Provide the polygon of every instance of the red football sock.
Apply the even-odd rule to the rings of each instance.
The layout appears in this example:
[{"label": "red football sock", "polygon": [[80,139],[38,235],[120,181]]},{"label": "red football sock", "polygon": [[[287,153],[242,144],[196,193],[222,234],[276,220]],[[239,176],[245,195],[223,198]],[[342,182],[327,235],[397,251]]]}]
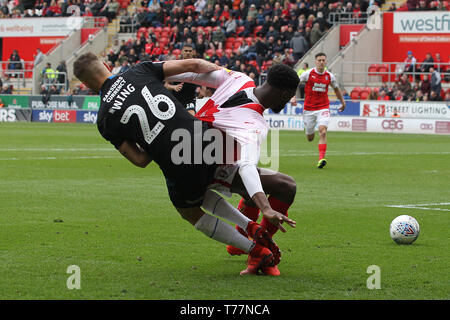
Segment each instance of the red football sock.
[{"label": "red football sock", "polygon": [[327,144],[318,144],[319,154],[319,160],[323,159],[325,157],[327,146]]},{"label": "red football sock", "polygon": [[[283,202],[275,198],[276,197],[269,196],[268,200],[273,210],[277,211],[285,215],[286,216],[288,216],[288,210],[290,206],[290,205]],[[271,236],[273,236],[278,230],[278,228],[272,224],[269,220],[264,217],[263,218],[261,224],[266,229],[270,235]]]},{"label": "red football sock", "polygon": [[[250,206],[245,204],[245,202],[244,198],[241,198],[237,208],[240,212],[248,218],[253,221],[257,221],[258,220],[260,211],[259,208]],[[236,229],[242,234],[246,234],[246,232],[236,225]]]}]

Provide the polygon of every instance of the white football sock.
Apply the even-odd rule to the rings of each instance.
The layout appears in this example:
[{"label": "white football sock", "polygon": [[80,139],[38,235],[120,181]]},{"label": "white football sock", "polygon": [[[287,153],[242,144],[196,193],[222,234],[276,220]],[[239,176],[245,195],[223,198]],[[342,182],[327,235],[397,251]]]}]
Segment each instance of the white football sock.
[{"label": "white football sock", "polygon": [[225,200],[222,196],[215,192],[211,190],[206,190],[205,196],[202,207],[209,212],[214,215],[222,218],[237,225],[246,232],[247,226],[251,220],[249,219],[238,210]]},{"label": "white football sock", "polygon": [[245,237],[241,234],[234,228],[232,226],[217,218],[205,213],[197,222],[194,226],[198,230],[202,232],[207,236],[213,239],[222,243],[236,247],[248,253],[252,250],[254,246],[254,242]]}]

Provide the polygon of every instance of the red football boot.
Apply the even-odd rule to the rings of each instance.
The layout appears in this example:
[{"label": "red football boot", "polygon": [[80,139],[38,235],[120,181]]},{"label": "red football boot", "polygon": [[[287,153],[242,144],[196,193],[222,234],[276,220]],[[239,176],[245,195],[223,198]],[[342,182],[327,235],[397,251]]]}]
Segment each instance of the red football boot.
[{"label": "red football boot", "polygon": [[250,274],[257,275],[260,268],[268,266],[274,266],[274,261],[273,263],[274,258],[272,252],[267,248],[260,245],[256,243],[254,248],[250,252],[247,262],[247,268],[239,273],[241,275]]},{"label": "red football boot", "polygon": [[274,266],[267,266],[261,267],[261,270],[263,274],[271,276],[280,276],[281,274],[277,266],[276,265]]},{"label": "red football boot", "polygon": [[274,264],[276,265],[280,263],[281,257],[281,252],[279,248],[276,244],[272,239],[269,234],[265,229],[265,228],[260,225],[256,222],[250,221],[247,226],[247,231],[248,235],[252,238],[259,244],[269,249],[273,253],[274,259]]}]

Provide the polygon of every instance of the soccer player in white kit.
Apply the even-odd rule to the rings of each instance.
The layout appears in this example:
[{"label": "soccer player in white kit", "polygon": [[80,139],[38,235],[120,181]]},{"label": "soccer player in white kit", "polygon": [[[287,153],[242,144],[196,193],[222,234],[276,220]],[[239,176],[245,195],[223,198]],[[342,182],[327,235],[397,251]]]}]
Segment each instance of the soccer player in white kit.
[{"label": "soccer player in white kit", "polygon": [[319,138],[319,159],[317,167],[321,170],[327,163],[325,157],[327,146],[327,130],[330,119],[330,115],[328,93],[328,87],[331,86],[334,90],[337,97],[341,102],[342,106],[339,108],[339,112],[344,111],[346,104],[338,85],[335,76],[330,72],[325,70],[326,62],[326,56],[323,52],[315,55],[315,61],[316,67],[303,72],[300,77],[300,83],[305,85],[305,98],[303,110],[303,118],[306,136],[308,141],[313,141],[315,136],[315,128],[318,124]]},{"label": "soccer player in white kit", "polygon": [[[172,77],[166,80],[189,82],[204,86],[215,88],[215,92],[202,108],[196,113],[196,117],[204,121],[211,123],[213,127],[222,130],[235,139],[240,145],[240,158],[237,162],[240,176],[250,198],[257,194],[265,195],[257,168],[259,160],[261,142],[266,138],[269,128],[262,114],[267,107],[277,113],[281,111],[295,94],[299,81],[298,76],[293,69],[285,65],[280,64],[272,67],[269,71],[267,81],[261,86],[257,87],[252,79],[245,74],[228,70],[224,68],[206,74],[186,73]],[[287,216],[287,211],[295,198],[295,190],[292,196],[282,199],[269,194],[268,203],[272,209]],[[264,208],[256,207],[254,203],[243,198],[240,202],[238,208],[243,214],[254,221],[258,220],[260,209],[264,212]],[[223,171],[234,170],[234,172],[225,172],[228,181],[222,181],[224,194],[227,194],[227,189],[233,180],[236,173],[236,166],[224,166]],[[264,216],[261,225],[273,236],[278,228],[271,224]],[[262,269],[263,273],[275,275],[280,274],[277,266],[269,268]],[[244,253],[238,249],[227,245],[227,251],[232,255]],[[266,174],[276,174],[266,169],[260,169],[262,177]],[[243,230],[238,229],[241,233],[246,234]],[[215,186],[216,190],[221,189]]]}]

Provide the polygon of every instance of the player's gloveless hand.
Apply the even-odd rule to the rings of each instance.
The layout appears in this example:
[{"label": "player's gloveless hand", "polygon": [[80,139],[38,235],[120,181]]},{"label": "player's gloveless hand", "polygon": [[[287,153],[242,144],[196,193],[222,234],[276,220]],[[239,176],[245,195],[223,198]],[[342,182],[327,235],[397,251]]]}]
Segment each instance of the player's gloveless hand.
[{"label": "player's gloveless hand", "polygon": [[282,225],[283,222],[285,222],[294,229],[296,226],[296,221],[293,220],[284,215],[283,214],[272,209],[267,209],[269,210],[264,211],[263,214],[265,218],[269,220],[272,224],[276,226],[285,234],[286,230]]},{"label": "player's gloveless hand", "polygon": [[346,105],[344,102],[339,109],[338,108],[339,112],[343,112],[345,110],[346,106]]}]

